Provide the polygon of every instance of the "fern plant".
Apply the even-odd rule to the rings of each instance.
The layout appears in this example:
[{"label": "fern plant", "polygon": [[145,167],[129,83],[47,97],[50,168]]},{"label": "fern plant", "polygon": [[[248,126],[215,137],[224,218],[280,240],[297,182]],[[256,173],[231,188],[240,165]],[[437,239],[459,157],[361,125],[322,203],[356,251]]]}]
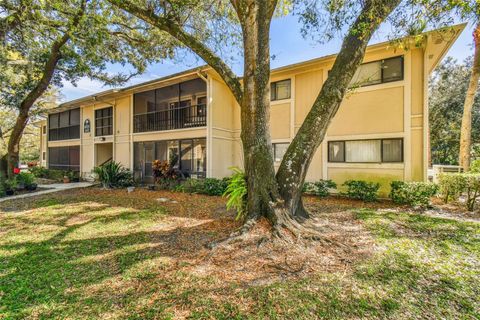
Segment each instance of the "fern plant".
[{"label": "fern plant", "polygon": [[228,199],[226,205],[227,209],[235,209],[237,213],[236,220],[245,219],[247,195],[247,186],[244,172],[237,167],[228,168],[234,172],[230,178],[227,188],[222,195]]},{"label": "fern plant", "polygon": [[104,188],[118,188],[131,186],[133,183],[133,178],[131,172],[119,163],[112,161],[97,167],[92,170],[97,176],[99,181],[101,182]]}]

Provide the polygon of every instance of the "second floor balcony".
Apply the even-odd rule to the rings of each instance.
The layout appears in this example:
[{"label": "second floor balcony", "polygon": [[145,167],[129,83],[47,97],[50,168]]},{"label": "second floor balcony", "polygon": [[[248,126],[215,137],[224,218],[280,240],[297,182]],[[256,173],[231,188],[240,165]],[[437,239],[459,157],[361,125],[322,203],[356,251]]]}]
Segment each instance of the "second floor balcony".
[{"label": "second floor balcony", "polygon": [[203,127],[207,125],[207,111],[206,104],[198,104],[196,105],[191,105],[173,108],[172,109],[142,113],[134,115],[134,133],[157,131]]}]

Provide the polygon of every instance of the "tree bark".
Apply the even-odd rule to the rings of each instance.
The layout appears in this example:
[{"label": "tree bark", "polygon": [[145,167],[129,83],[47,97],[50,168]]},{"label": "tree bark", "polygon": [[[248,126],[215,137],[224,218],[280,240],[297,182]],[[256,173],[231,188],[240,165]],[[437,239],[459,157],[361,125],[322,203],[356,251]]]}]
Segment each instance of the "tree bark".
[{"label": "tree bark", "polygon": [[322,142],[329,125],[338,110],[348,89],[353,76],[363,60],[366,48],[371,37],[378,27],[399,4],[401,0],[373,0],[366,2],[359,16],[350,28],[328,77],[324,84],[313,105],[297,134],[290,145],[283,159],[277,174],[277,179],[282,197],[289,211],[293,216],[300,217],[308,216],[301,201],[302,189],[309,166],[318,147]]},{"label": "tree bark", "polygon": [[275,211],[274,206],[278,205],[280,198],[276,182],[269,126],[270,106],[270,57],[269,40],[270,24],[276,1],[231,1],[240,20],[243,33],[244,57],[243,98],[241,102],[241,135],[244,157],[244,167],[246,176],[248,193],[247,207],[248,219],[255,219],[261,216],[267,217],[272,223],[276,223]]},{"label": "tree bark", "polygon": [[14,168],[18,165],[19,159],[19,150],[21,138],[29,119],[29,113],[36,100],[39,98],[45,93],[49,86],[58,64],[61,58],[61,48],[69,41],[71,32],[77,27],[82,16],[84,15],[86,7],[86,0],[83,0],[78,13],[73,17],[71,26],[59,39],[54,42],[50,50],[48,58],[43,69],[42,76],[36,85],[22,101],[18,108],[19,112],[14,126],[10,135],[7,150],[7,162],[8,176],[13,178],[14,172]]},{"label": "tree bark", "polygon": [[19,147],[23,131],[24,131],[29,119],[29,112],[32,107],[38,98],[42,96],[48,88],[56,67],[61,57],[60,49],[65,44],[69,37],[65,35],[62,39],[54,43],[50,52],[49,58],[45,65],[42,77],[35,87],[25,98],[20,104],[19,111],[16,121],[9,138],[8,147],[8,175],[9,177],[13,176],[13,169],[18,165],[19,159]]},{"label": "tree bark", "polygon": [[465,172],[469,170],[471,158],[471,142],[472,120],[472,111],[480,77],[480,21],[476,26],[473,35],[474,43],[475,47],[474,52],[474,57],[470,80],[465,99],[461,127],[459,158],[459,165],[463,168]]}]

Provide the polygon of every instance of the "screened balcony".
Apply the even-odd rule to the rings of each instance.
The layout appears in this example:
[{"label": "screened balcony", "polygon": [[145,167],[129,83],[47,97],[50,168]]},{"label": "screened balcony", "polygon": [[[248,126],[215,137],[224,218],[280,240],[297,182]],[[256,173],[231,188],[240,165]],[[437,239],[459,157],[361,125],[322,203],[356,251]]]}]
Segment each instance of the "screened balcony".
[{"label": "screened balcony", "polygon": [[200,127],[206,126],[206,104],[199,104],[199,105],[176,107],[169,110],[149,112],[141,114],[136,114],[134,117],[134,132],[141,132],[158,131],[189,128]]},{"label": "screened balcony", "polygon": [[201,127],[206,126],[207,114],[206,83],[201,79],[194,79],[154,90],[138,93],[134,95],[134,133],[144,132],[160,131]]}]

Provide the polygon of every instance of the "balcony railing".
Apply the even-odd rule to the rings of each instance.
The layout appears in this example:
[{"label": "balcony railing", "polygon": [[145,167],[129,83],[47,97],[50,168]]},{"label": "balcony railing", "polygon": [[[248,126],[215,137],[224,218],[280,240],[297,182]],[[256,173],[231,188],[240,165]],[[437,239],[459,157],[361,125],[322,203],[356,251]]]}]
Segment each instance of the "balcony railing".
[{"label": "balcony railing", "polygon": [[167,110],[143,113],[134,115],[134,132],[137,133],[141,132],[160,131],[189,128],[200,127],[206,126],[207,113],[206,104],[201,105],[188,106]]}]

